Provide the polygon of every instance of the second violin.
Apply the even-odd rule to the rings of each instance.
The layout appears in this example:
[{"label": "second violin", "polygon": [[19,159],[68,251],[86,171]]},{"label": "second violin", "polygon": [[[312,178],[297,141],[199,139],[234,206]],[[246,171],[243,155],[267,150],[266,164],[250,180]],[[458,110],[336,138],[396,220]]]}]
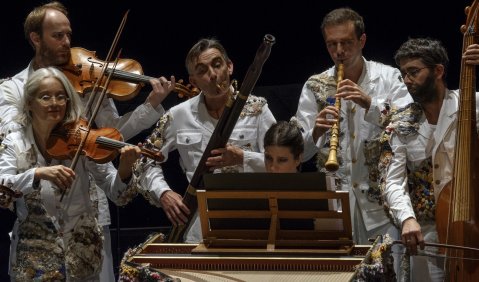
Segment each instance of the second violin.
[{"label": "second violin", "polygon": [[[82,155],[86,155],[89,159],[97,163],[105,163],[113,160],[118,154],[118,150],[125,146],[132,145],[122,141],[123,139],[120,132],[114,128],[104,128],[87,130],[87,121],[82,119],[77,123],[71,124],[64,127],[59,130],[53,132],[47,142],[47,152],[52,158],[62,160],[69,159],[73,159],[77,149],[78,149],[81,141],[86,140],[82,150]],[[159,151],[157,152],[140,147],[142,154],[147,157],[159,161],[163,161],[164,157]],[[88,135],[85,139],[86,134]]]},{"label": "second violin", "polygon": [[[95,51],[90,51],[80,47],[73,47],[71,50],[71,57],[70,62],[62,67],[63,72],[68,78],[77,92],[81,95],[91,90],[101,74],[102,68],[107,62],[97,59]],[[108,87],[107,92],[111,98],[121,101],[126,101],[135,97],[143,86],[150,83],[150,80],[155,78],[149,76],[143,75],[143,71],[141,65],[136,60],[130,59],[119,59]],[[189,85],[183,85],[181,80],[175,84],[175,92],[178,92],[180,97],[185,97],[190,98],[198,94],[199,90]],[[108,75],[113,69],[108,67],[105,71],[105,75]]]}]

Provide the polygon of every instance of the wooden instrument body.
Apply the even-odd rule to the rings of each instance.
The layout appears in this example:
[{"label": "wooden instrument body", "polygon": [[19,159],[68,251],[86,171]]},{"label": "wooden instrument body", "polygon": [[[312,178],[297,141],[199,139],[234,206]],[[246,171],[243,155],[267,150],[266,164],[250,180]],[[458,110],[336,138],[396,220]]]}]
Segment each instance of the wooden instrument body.
[{"label": "wooden instrument body", "polygon": [[[440,243],[452,245],[456,245],[479,248],[479,222],[478,215],[479,193],[478,170],[479,165],[478,148],[479,143],[476,125],[476,92],[475,87],[476,79],[475,66],[466,64],[462,59],[461,68],[459,103],[459,107],[457,115],[456,145],[455,146],[453,176],[451,181],[442,189],[437,201],[436,218],[438,235]],[[472,258],[479,259],[479,254],[475,252],[448,248],[441,251],[446,255],[445,266],[445,281],[479,281],[479,262],[465,258]],[[461,28],[464,34],[463,53],[469,45],[477,43],[478,12],[479,8],[476,0],[471,7],[466,7],[467,20],[466,25]]]}]

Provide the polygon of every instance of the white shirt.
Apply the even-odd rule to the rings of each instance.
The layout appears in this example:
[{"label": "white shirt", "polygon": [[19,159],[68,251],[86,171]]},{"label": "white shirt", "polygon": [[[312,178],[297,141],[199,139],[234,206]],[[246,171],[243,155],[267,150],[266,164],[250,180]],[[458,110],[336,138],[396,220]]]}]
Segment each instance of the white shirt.
[{"label": "white shirt", "polygon": [[[404,220],[408,218],[416,218],[409,193],[408,182],[408,178],[406,172],[406,168],[412,171],[416,171],[425,159],[432,157],[432,184],[434,188],[434,196],[436,203],[440,193],[446,184],[452,180],[453,173],[454,157],[457,123],[458,97],[458,91],[446,90],[446,94],[441,109],[435,130],[432,130],[423,113],[419,120],[417,133],[409,136],[400,135],[396,131],[392,131],[391,135],[390,144],[392,151],[392,158],[386,173],[384,195],[392,214],[401,226]],[[479,117],[479,94],[476,94],[476,116]],[[479,119],[475,118],[477,123],[476,128],[479,128]]]},{"label": "white shirt", "polygon": [[[376,62],[364,60],[364,67],[358,83],[362,90],[371,97],[371,104],[368,111],[351,101],[341,101],[340,140],[340,150],[337,158],[341,160],[339,169],[335,175],[340,179],[342,188],[353,192],[350,196],[351,212],[354,213],[356,202],[359,206],[366,230],[370,230],[388,224],[389,221],[381,205],[376,201],[368,200],[367,193],[370,186],[368,167],[365,162],[372,158],[365,155],[365,141],[371,141],[379,135],[385,125],[383,119],[390,109],[385,108],[385,102],[391,107],[398,108],[410,104],[412,100],[403,82],[398,81],[400,74],[398,69]],[[321,74],[312,76],[304,85],[301,95],[296,116],[304,131],[303,136],[305,140],[305,161],[320,151],[318,162],[321,169],[323,167],[329,151],[329,134],[327,133],[320,137],[315,145],[312,135],[317,115],[323,108],[330,104],[325,100],[336,95],[335,67],[332,67]],[[379,147],[370,151],[376,152],[379,158]],[[378,163],[369,165],[372,167]]]},{"label": "white shirt", "polygon": [[[188,181],[190,181],[215,128],[217,120],[213,119],[208,113],[204,101],[204,96],[201,94],[170,109],[160,121],[153,133],[146,141],[150,143],[161,142],[155,146],[160,149],[166,160],[169,152],[177,149],[180,156],[180,164],[186,174]],[[237,172],[248,172],[265,171],[264,163],[263,144],[264,135],[271,125],[276,122],[264,99],[250,95],[229,139],[229,143],[241,147],[244,151],[243,165],[237,168]],[[155,205],[160,206],[160,198],[163,193],[171,189],[165,180],[161,167],[157,163],[151,162],[136,173],[141,174],[139,181],[140,189],[145,190],[149,199]],[[200,242],[202,238],[199,223],[195,215],[193,226],[186,235],[186,242]]]},{"label": "white shirt", "polygon": [[[113,127],[118,129],[123,136],[124,140],[128,140],[138,134],[143,130],[151,127],[165,112],[161,104],[155,109],[148,103],[141,104],[133,111],[121,116],[119,114],[112,99],[108,98],[103,100],[100,108],[95,120],[97,127]],[[24,86],[28,78],[34,71],[31,62],[28,67],[20,72],[10,79],[3,82],[0,86],[0,133],[5,133],[17,131],[21,127],[15,120],[20,109],[18,103],[22,98],[24,91]],[[102,226],[111,224],[108,201],[102,190],[98,189],[99,213],[99,221]],[[88,100],[88,94],[81,99],[85,106]]]},{"label": "white shirt", "polygon": [[[61,164],[69,168],[71,161],[69,160],[62,162],[54,159],[51,164],[47,164],[37,147],[34,140],[32,128],[30,126],[7,135],[3,143],[7,147],[0,151],[0,174],[3,182],[12,185],[12,189],[23,193],[23,197],[16,199],[16,209],[17,219],[14,226],[12,238],[10,261],[14,271],[10,273],[17,275],[25,271],[22,261],[25,257],[25,247],[39,245],[39,248],[32,248],[26,255],[30,257],[33,264],[39,258],[50,252],[56,252],[50,259],[57,265],[64,264],[66,260],[65,256],[76,256],[72,252],[80,251],[74,247],[83,245],[75,243],[69,248],[71,239],[78,238],[72,235],[83,229],[95,231],[86,235],[89,239],[94,238],[91,245],[85,245],[84,253],[96,248],[102,249],[101,232],[98,228],[96,217],[97,210],[92,204],[92,193],[96,193],[96,187],[102,189],[113,200],[118,199],[127,187],[121,180],[112,163],[98,164],[81,157],[75,168],[76,177],[70,189],[60,203],[60,195],[50,181],[42,180],[38,183],[34,183],[34,174],[37,167]],[[101,268],[101,256],[92,254],[90,263],[99,269]],[[32,241],[32,235],[35,230],[40,230],[37,234],[38,238]],[[55,246],[55,250],[47,249],[53,241]],[[91,176],[97,185],[91,185]],[[19,254],[17,247],[21,246]]]}]

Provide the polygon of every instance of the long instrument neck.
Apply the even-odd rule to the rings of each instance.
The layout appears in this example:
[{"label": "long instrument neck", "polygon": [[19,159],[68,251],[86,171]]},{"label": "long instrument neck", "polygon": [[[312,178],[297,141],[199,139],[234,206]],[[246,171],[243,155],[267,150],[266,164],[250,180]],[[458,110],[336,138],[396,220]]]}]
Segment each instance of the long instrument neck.
[{"label": "long instrument neck", "polygon": [[[136,83],[140,82],[142,83],[149,84],[150,79],[153,79],[153,77],[133,73],[121,70],[116,69],[112,75],[112,79],[117,79],[128,82]],[[105,71],[107,75],[108,74],[113,70],[109,68]]]},{"label": "long instrument neck", "polygon": [[[475,92],[475,66],[466,63],[463,58],[461,65],[460,85],[457,118],[457,125],[452,180],[440,193],[436,210],[436,218],[439,241],[444,244],[479,248],[479,222],[477,208],[479,201],[477,166],[479,165],[474,147],[477,141]],[[445,281],[479,281],[479,264],[475,261],[468,261],[460,258],[470,257],[478,259],[477,254],[465,250],[445,249],[446,258],[444,261]],[[463,54],[469,45],[475,44],[475,32],[471,29],[464,33]]]},{"label": "long instrument neck", "polygon": [[[473,177],[477,169],[474,164],[474,153],[473,146],[477,139],[476,122],[475,87],[476,73],[474,65],[466,64],[462,59],[461,69],[460,86],[459,105],[457,119],[457,129],[454,164],[454,177],[453,181],[454,187],[451,206],[452,208],[450,221],[467,221],[472,219],[476,209],[474,199],[471,194],[473,187]],[[464,35],[463,52],[470,45],[474,43],[474,35]]]}]

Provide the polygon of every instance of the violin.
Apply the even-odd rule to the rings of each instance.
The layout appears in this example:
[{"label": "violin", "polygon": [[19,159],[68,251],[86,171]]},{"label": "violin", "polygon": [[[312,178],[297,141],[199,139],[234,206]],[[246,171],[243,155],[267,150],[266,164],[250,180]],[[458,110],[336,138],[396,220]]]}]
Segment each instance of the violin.
[{"label": "violin", "polygon": [[[137,95],[142,87],[146,84],[150,84],[150,80],[155,78],[149,76],[143,75],[142,67],[136,60],[130,59],[119,59],[115,69],[108,67],[105,71],[105,76],[109,75],[113,70],[112,78],[108,86],[107,91],[108,95],[115,100],[122,101],[126,101],[131,99]],[[97,59],[95,51],[90,51],[80,47],[71,47],[71,57],[69,63],[61,67],[64,73],[70,81],[77,92],[82,95],[91,91],[95,83],[100,77],[103,67],[107,62]],[[183,80],[179,80],[175,85],[175,90],[181,98],[185,97],[190,98],[200,93],[199,89],[194,87],[190,84],[184,85]]]},{"label": "violin", "polygon": [[[73,159],[79,146],[81,141],[85,140],[85,144],[82,148],[81,154],[86,156],[91,160],[97,163],[103,164],[113,160],[118,156],[118,149],[131,144],[123,142],[121,133],[115,128],[110,128],[90,129],[88,135],[85,139],[85,134],[87,134],[87,121],[81,118],[79,122],[66,125],[53,132],[49,138],[46,145],[47,154],[52,158],[62,160]],[[163,161],[164,157],[161,152],[157,152],[140,147],[141,153],[145,156],[153,159],[157,161]]]}]

